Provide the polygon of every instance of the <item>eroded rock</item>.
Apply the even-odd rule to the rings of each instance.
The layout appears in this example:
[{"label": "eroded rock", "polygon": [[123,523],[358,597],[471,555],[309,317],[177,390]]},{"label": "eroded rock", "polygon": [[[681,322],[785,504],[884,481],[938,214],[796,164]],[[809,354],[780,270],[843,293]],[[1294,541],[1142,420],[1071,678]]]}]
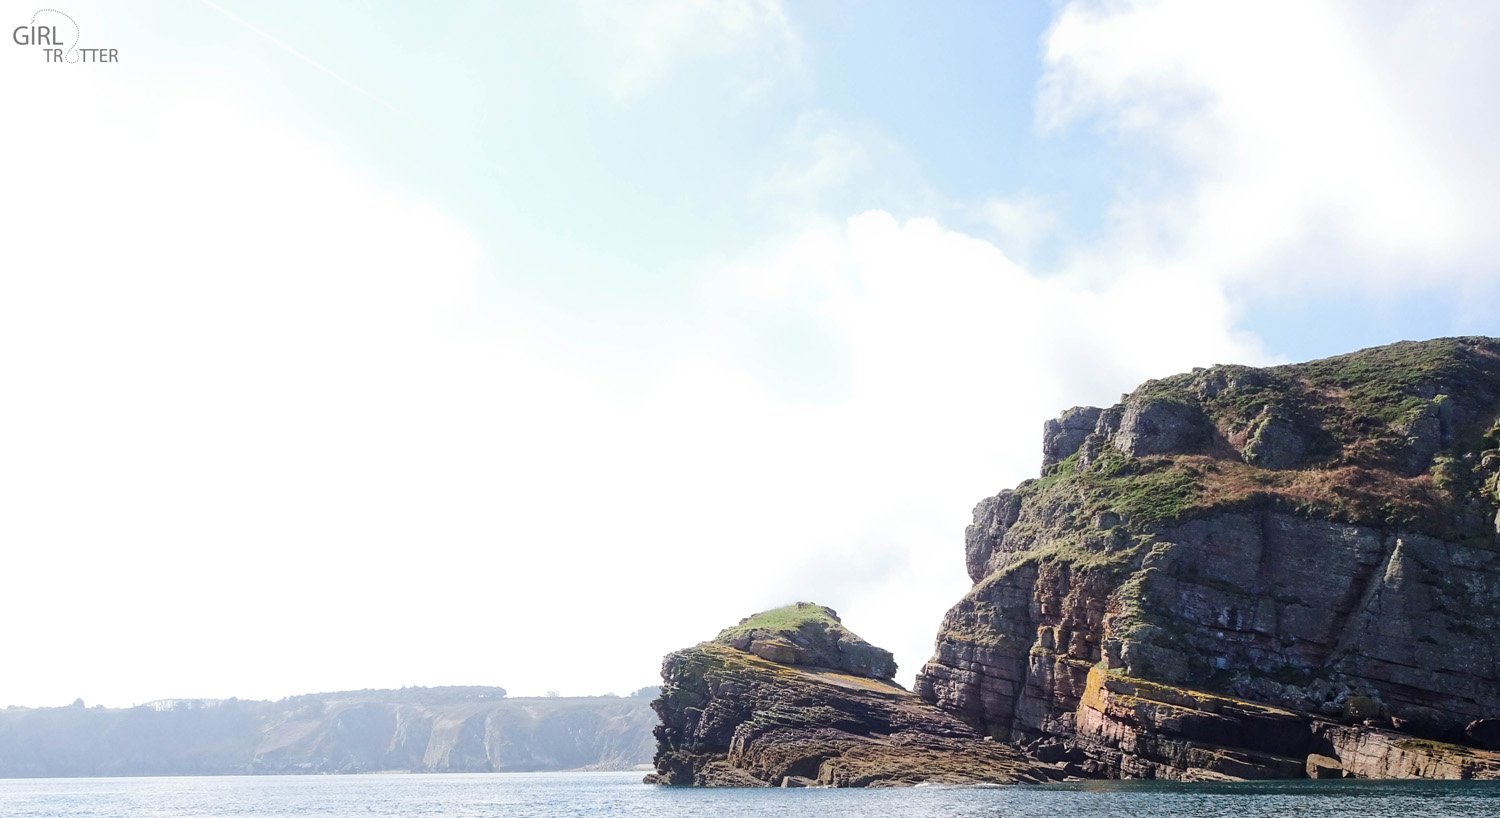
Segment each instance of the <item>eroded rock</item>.
[{"label": "eroded rock", "polygon": [[[1015,748],[983,740],[972,728],[886,679],[827,667],[782,664],[717,640],[670,654],[664,661],[662,695],[652,704],[658,713],[656,769],[647,782],[683,786],[805,787],[896,786],[924,783],[1002,783],[1039,782],[1063,776],[1058,769],[1031,760]],[[781,615],[750,617],[764,641],[767,622],[787,619],[784,608]],[[796,633],[782,635],[790,642]]]},{"label": "eroded rock", "polygon": [[1344,772],[1339,759],[1314,753],[1307,756],[1305,769],[1306,777],[1313,779],[1335,779],[1344,777]]}]

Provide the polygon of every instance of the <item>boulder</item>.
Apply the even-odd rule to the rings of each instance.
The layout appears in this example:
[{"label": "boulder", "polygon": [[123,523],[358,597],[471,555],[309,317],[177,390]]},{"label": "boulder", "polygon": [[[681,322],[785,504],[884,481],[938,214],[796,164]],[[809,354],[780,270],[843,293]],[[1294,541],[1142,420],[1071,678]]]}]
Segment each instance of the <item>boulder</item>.
[{"label": "boulder", "polygon": [[1042,446],[1043,450],[1042,468],[1044,472],[1078,451],[1089,434],[1093,432],[1098,422],[1102,409],[1095,407],[1074,407],[1063,412],[1058,418],[1046,421],[1044,425]]},{"label": "boulder", "polygon": [[1208,443],[1211,437],[1212,428],[1201,407],[1191,403],[1160,399],[1132,399],[1125,403],[1120,418],[1120,427],[1111,441],[1116,449],[1127,456],[1134,457],[1171,453],[1187,453],[1197,451]]},{"label": "boulder", "polygon": [[1310,445],[1307,432],[1300,428],[1288,413],[1275,407],[1266,407],[1252,425],[1248,439],[1241,451],[1246,462],[1267,469],[1291,469],[1303,465],[1309,453]]},{"label": "boulder", "polygon": [[1344,772],[1338,759],[1323,755],[1311,754],[1306,758],[1306,774],[1309,779],[1334,779],[1344,777]]}]

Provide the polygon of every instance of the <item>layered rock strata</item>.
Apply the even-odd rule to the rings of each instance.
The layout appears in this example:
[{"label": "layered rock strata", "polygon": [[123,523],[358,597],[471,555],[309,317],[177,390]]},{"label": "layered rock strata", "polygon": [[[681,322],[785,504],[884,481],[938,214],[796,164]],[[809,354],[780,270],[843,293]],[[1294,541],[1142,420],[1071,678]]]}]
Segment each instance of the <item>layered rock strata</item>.
[{"label": "layered rock strata", "polygon": [[1500,713],[1500,520],[1497,516],[1497,475],[1500,465],[1500,340],[1465,338],[1393,345],[1310,363],[1270,368],[1216,367],[1145,384],[1114,407],[1073,409],[1044,428],[1042,476],[979,503],[964,549],[973,588],[945,617],[933,659],[919,675],[916,690],[923,699],[990,736],[1103,777],[1246,778],[1321,776],[1475,778],[1500,777],[1500,756],[1491,751]]},{"label": "layered rock strata", "polygon": [[1062,776],[1061,766],[1034,762],[1012,747],[983,739],[966,723],[927,704],[889,680],[895,669],[889,653],[869,645],[846,629],[831,610],[803,603],[752,617],[710,641],[666,656],[661,696],[652,704],[662,719],[656,730],[658,749],[649,782],[683,786],[894,786],[924,783],[995,783],[1038,782]]}]

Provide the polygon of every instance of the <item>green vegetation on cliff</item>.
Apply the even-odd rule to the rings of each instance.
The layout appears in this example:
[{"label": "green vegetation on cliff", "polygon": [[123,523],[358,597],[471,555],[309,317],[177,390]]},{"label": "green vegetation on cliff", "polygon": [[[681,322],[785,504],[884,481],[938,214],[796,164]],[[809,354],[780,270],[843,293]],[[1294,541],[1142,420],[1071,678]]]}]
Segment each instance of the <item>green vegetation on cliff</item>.
[{"label": "green vegetation on cliff", "polygon": [[843,670],[859,675],[889,680],[894,677],[897,668],[890,652],[872,645],[845,627],[834,610],[807,601],[793,604],[755,614],[720,632],[714,641],[783,664],[818,666]]},{"label": "green vegetation on cliff", "polygon": [[1469,505],[1471,499],[1494,504],[1493,473],[1500,457],[1500,433],[1495,420],[1500,407],[1500,340],[1461,338],[1418,343],[1405,342],[1307,363],[1263,369],[1224,365],[1145,383],[1116,408],[1112,440],[1091,439],[1063,461],[1049,465],[1042,479],[1021,484],[1016,493],[1024,497],[1063,492],[1074,497],[1079,515],[1115,512],[1137,526],[1269,503],[1308,516],[1378,527],[1398,527],[1456,539],[1487,539],[1493,509]]},{"label": "green vegetation on cliff", "polygon": [[826,607],[806,602],[800,602],[757,613],[743,619],[737,625],[723,629],[714,640],[725,644],[739,636],[761,631],[769,633],[822,632],[852,636],[832,610]]}]

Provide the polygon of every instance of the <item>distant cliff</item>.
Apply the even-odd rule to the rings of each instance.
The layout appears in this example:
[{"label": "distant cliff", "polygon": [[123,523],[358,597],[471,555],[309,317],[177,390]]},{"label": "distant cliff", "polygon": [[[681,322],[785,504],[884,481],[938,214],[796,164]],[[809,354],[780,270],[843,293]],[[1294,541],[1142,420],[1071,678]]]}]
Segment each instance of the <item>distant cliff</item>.
[{"label": "distant cliff", "polygon": [[461,687],[354,691],[297,696],[277,701],[174,701],[127,709],[73,707],[0,709],[0,777],[38,777],[276,773],[348,773],[381,771],[462,772],[627,769],[649,763],[653,749],[651,731],[655,718],[646,697],[587,697],[507,698],[501,688]]}]

